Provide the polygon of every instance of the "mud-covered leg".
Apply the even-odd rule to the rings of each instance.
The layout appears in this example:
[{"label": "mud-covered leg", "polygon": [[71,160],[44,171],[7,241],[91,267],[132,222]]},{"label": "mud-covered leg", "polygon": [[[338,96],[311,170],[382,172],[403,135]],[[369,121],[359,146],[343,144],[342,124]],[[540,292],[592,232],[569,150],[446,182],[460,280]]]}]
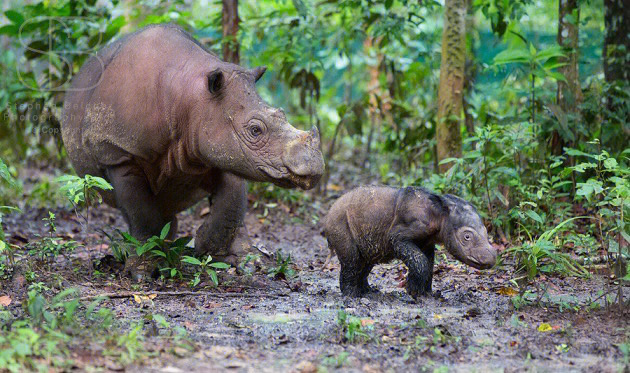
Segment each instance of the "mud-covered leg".
[{"label": "mud-covered leg", "polygon": [[341,266],[339,280],[341,293],[346,296],[359,297],[367,292],[367,278],[372,266],[368,266],[361,262],[358,251],[348,234],[343,231],[331,232],[327,237],[328,244],[331,252],[336,252]]},{"label": "mud-covered leg", "polygon": [[197,231],[195,239],[195,251],[197,255],[209,254],[234,266],[238,265],[239,258],[245,254],[252,245],[243,222],[247,207],[247,189],[246,182],[242,179],[229,173],[222,173],[216,188],[212,194],[211,199],[210,213],[206,219]]},{"label": "mud-covered leg", "polygon": [[365,267],[357,263],[345,263],[341,262],[340,279],[340,288],[343,295],[354,297],[360,297],[369,291],[369,287],[367,284],[367,275],[365,272]]},{"label": "mud-covered leg", "polygon": [[428,261],[429,267],[428,276],[424,280],[424,287],[430,295],[432,291],[433,268],[435,261],[434,257],[435,255],[435,245],[428,245],[421,250],[426,256]]},{"label": "mud-covered leg", "polygon": [[[160,233],[165,224],[171,221],[171,228],[169,236],[175,236],[177,229],[177,222],[174,216],[164,216],[158,208],[145,176],[141,170],[132,165],[124,164],[106,170],[107,177],[113,188],[116,205],[120,210],[129,226],[129,230],[132,236],[142,241]],[[125,272],[130,274],[133,279],[137,281],[150,277],[155,272],[156,264],[147,257],[140,258],[132,253],[125,264]]]},{"label": "mud-covered leg", "polygon": [[424,295],[430,294],[431,288],[433,265],[433,260],[429,260],[428,256],[423,252],[414,244],[410,242],[400,242],[395,245],[396,256],[404,262],[408,269],[407,285],[406,287],[408,294],[414,298]]},{"label": "mud-covered leg", "polygon": [[376,291],[376,290],[369,285],[368,281],[368,277],[373,267],[373,265],[366,265],[360,275],[361,281],[361,290],[364,294],[365,293]]}]

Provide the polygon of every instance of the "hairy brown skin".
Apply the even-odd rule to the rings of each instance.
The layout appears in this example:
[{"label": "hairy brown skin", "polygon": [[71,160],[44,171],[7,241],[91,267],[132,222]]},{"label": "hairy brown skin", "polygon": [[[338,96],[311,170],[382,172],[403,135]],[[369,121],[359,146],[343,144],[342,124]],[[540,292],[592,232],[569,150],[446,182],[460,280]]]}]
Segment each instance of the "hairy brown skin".
[{"label": "hairy brown skin", "polygon": [[370,290],[367,278],[374,264],[386,263],[396,258],[402,260],[408,268],[407,291],[414,298],[431,293],[435,244],[441,244],[460,261],[479,269],[490,268],[496,262],[497,251],[488,243],[487,231],[474,207],[470,203],[451,195],[436,195],[421,188],[409,187],[401,189],[389,187],[370,186],[358,188],[347,193],[336,201],[323,221],[324,233],[332,254],[336,253],[341,264],[340,287],[343,294],[350,296],[361,296]]},{"label": "hairy brown skin", "polygon": [[[317,130],[306,132],[296,129],[289,124],[282,110],[268,106],[256,92],[255,84],[266,68],[245,69],[237,65],[224,62],[209,52],[179,27],[170,25],[153,25],[140,30],[108,45],[88,60],[75,77],[65,99],[62,135],[70,159],[78,175],[88,174],[104,177],[114,186],[113,192],[103,193],[106,202],[119,208],[129,225],[130,233],[141,240],[156,235],[166,223],[172,222],[172,233],[176,232],[176,214],[210,195],[211,212],[197,232],[195,242],[197,254],[209,253],[221,259],[233,262],[250,245],[243,222],[247,204],[245,179],[256,181],[270,181],[282,187],[312,188],[323,174],[323,162]],[[132,259],[127,266],[131,270],[137,270]]]}]

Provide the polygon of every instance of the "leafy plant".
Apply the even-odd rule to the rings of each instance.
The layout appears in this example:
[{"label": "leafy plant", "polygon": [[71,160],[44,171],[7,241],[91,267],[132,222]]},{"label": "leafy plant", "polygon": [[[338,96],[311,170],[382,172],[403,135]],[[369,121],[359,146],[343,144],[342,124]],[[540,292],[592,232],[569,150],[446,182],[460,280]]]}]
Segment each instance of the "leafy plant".
[{"label": "leafy plant", "polygon": [[49,211],[47,218],[43,218],[48,228],[48,236],[43,237],[34,243],[29,245],[29,253],[36,256],[40,261],[46,261],[49,265],[60,255],[64,255],[65,257],[76,249],[77,245],[76,241],[68,241],[64,242],[61,238],[56,237],[56,233],[57,231],[55,222],[56,218],[55,214]]},{"label": "leafy plant", "polygon": [[159,266],[162,273],[171,278],[183,278],[181,271],[181,258],[186,246],[192,239],[191,237],[182,237],[172,241],[167,239],[172,224],[168,223],[163,228],[159,236],[152,236],[144,242],[141,242],[127,232],[119,232],[123,238],[125,244],[128,249],[121,249],[126,246],[121,246],[120,253],[121,258],[129,254],[121,254],[125,251],[130,250],[137,256],[148,255],[160,259]]},{"label": "leafy plant", "polygon": [[556,80],[566,81],[565,77],[560,73],[553,70],[566,64],[566,62],[561,62],[565,54],[560,46],[554,46],[540,50],[537,49],[532,43],[527,41],[524,37],[516,33],[511,32],[523,41],[521,43],[513,44],[507,49],[501,52],[494,57],[494,66],[514,64],[524,69],[528,80],[531,81],[530,92],[531,98],[530,103],[531,117],[530,118],[532,123],[536,122],[536,116],[535,106],[536,78],[544,79],[549,78]]},{"label": "leafy plant", "polygon": [[[337,322],[340,329],[343,334],[346,341],[353,343],[360,338],[367,339],[369,336],[364,326],[364,321],[357,317],[347,314],[345,310],[339,309],[337,316]],[[372,324],[365,323],[369,329]]]},{"label": "leafy plant", "polygon": [[199,270],[195,272],[194,277],[191,283],[192,287],[193,287],[199,284],[201,275],[205,273],[209,276],[215,286],[218,286],[218,279],[216,269],[226,269],[230,267],[230,265],[222,262],[212,262],[212,258],[209,254],[205,259],[200,260],[194,257],[188,256],[183,256],[181,260],[182,263],[187,263],[199,267]]},{"label": "leafy plant", "polygon": [[534,279],[540,272],[547,273],[560,273],[569,274],[582,277],[588,277],[589,273],[579,264],[568,255],[557,251],[556,246],[553,241],[555,235],[566,225],[573,221],[585,217],[574,217],[564,221],[553,228],[545,231],[535,240],[530,236],[528,230],[529,241],[521,245],[510,248],[506,252],[515,256],[517,261],[517,271],[524,271],[528,280]]},{"label": "leafy plant", "polygon": [[269,276],[276,279],[280,278],[283,279],[287,279],[291,278],[295,276],[295,271],[291,267],[292,263],[290,253],[285,257],[283,257],[281,250],[277,250],[274,255],[276,260],[276,266],[269,268],[268,273]]},{"label": "leafy plant", "polygon": [[[82,178],[75,175],[65,175],[56,179],[55,181],[62,184],[60,191],[65,194],[67,198],[73,206],[76,214],[82,217],[85,222],[85,230],[89,232],[89,210],[92,205],[102,203],[102,198],[96,189],[107,190],[111,190],[114,188],[104,179],[96,176],[86,175]],[[80,214],[79,207],[86,207],[86,213],[84,216]]]},{"label": "leafy plant", "polygon": [[[602,150],[598,153],[589,153],[574,149],[566,149],[566,152],[570,155],[586,159],[586,161],[578,163],[571,168],[576,172],[581,173],[594,172],[594,175],[585,181],[577,184],[576,196],[588,203],[593,203],[596,211],[597,226],[600,236],[604,241],[604,247],[609,257],[616,251],[616,259],[614,271],[623,277],[627,270],[624,266],[625,261],[624,256],[628,258],[628,252],[623,251],[624,247],[623,242],[630,242],[630,183],[629,179],[630,171],[627,165],[629,159],[626,155],[624,161],[620,162],[609,154],[606,150]],[[618,308],[622,309],[623,300],[622,281],[620,281],[617,288]],[[630,154],[630,149],[626,149],[621,153],[625,155]],[[609,260],[608,264],[611,268],[614,264]],[[598,145],[598,140],[592,143]]]}]

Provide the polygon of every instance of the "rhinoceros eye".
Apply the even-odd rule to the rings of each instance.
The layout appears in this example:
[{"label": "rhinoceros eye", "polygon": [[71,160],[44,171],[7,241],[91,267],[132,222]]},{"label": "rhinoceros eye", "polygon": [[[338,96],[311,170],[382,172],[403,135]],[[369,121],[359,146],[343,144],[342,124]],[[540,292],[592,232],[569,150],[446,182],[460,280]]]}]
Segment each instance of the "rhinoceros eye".
[{"label": "rhinoceros eye", "polygon": [[472,239],[472,235],[469,233],[465,233],[463,237],[465,239],[463,240],[470,241]]},{"label": "rhinoceros eye", "polygon": [[260,126],[256,125],[252,125],[249,130],[252,137],[257,137],[261,135],[262,133],[262,129]]}]

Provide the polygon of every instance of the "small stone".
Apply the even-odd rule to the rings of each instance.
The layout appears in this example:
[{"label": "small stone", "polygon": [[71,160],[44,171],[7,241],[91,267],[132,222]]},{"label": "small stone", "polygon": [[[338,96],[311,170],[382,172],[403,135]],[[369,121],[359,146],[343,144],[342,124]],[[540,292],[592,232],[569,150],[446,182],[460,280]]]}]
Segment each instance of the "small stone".
[{"label": "small stone", "polygon": [[303,360],[296,365],[295,370],[294,372],[299,373],[313,373],[317,372],[317,367],[313,362],[309,361]]}]

